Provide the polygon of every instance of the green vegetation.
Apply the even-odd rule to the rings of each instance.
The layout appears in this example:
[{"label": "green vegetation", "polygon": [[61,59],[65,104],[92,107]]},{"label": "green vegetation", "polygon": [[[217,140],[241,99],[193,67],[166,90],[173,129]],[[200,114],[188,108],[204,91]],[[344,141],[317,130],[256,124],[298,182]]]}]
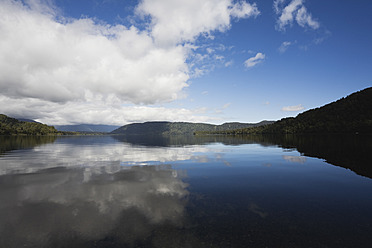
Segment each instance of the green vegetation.
[{"label": "green vegetation", "polygon": [[[193,134],[202,135],[216,134],[225,135],[269,134],[295,134],[318,133],[372,133],[372,87],[352,94],[347,97],[319,108],[313,109],[300,114],[294,118],[285,118],[279,121],[275,122],[264,121],[256,124],[242,123],[225,123],[221,125],[216,125],[201,123],[173,122],[154,122],[136,123],[123,126],[111,132],[111,134],[136,135],[189,135]],[[25,122],[0,114],[0,135],[80,135],[88,133],[66,132],[58,132],[54,127],[34,122]],[[90,133],[88,134],[102,134],[104,133]]]},{"label": "green vegetation", "polygon": [[26,122],[15,119],[2,114],[0,114],[0,135],[54,135],[58,134],[58,132],[54,127],[34,122]]},{"label": "green vegetation", "polygon": [[259,134],[295,134],[318,133],[372,133],[372,87],[352,94],[347,97],[331,103],[319,108],[313,109],[300,114],[294,118],[285,118],[272,124],[257,127],[232,130],[228,130],[208,132],[198,132],[195,134],[213,134],[236,135]]},{"label": "green vegetation", "polygon": [[115,130],[110,134],[135,135],[191,135],[198,131],[211,132],[226,130],[231,130],[240,128],[244,128],[257,126],[266,124],[271,122],[261,122],[256,124],[242,123],[225,123],[221,125],[217,125],[201,123],[174,122],[173,122],[147,122],[143,123],[137,123],[126,125]]}]

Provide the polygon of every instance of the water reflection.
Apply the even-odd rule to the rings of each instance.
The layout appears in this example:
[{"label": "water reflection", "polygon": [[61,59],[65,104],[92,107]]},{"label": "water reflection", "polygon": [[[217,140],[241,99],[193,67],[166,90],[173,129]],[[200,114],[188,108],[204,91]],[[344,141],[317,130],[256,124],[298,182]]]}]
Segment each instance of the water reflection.
[{"label": "water reflection", "polygon": [[0,134],[0,155],[6,152],[14,150],[23,149],[28,149],[45,144],[52,143],[58,138],[55,136],[1,136]]},{"label": "water reflection", "polygon": [[296,163],[304,164],[306,161],[306,157],[302,156],[296,156],[284,155],[281,157],[285,160],[289,162]]},{"label": "water reflection", "polygon": [[16,156],[16,160],[11,157],[6,157],[1,160],[0,175],[15,173],[30,173],[49,168],[60,167],[91,167],[98,166],[100,167],[104,165],[106,170],[110,170],[125,165],[144,165],[163,164],[172,161],[181,161],[195,159],[195,154],[208,152],[208,148],[203,146],[171,147],[164,147],[160,146],[146,147],[125,143],[121,143],[109,136],[103,136],[99,137],[59,137],[54,143],[42,144],[36,146],[30,149],[22,151],[22,156],[17,156],[16,152],[10,154]]},{"label": "water reflection", "polygon": [[[12,171],[25,172],[30,172],[57,166],[80,166],[106,163],[106,165],[118,164],[135,165],[140,165],[178,161],[183,161],[192,159],[207,162],[208,158],[205,154],[209,152],[205,145],[215,143],[231,146],[237,146],[243,144],[258,144],[263,147],[280,147],[288,151],[299,151],[303,156],[297,158],[297,162],[303,163],[307,156],[324,159],[328,163],[350,169],[358,174],[372,178],[372,166],[370,166],[372,159],[372,136],[362,135],[256,135],[236,137],[230,136],[139,136],[113,136],[91,137],[22,137],[12,137],[0,136],[0,154],[14,150],[28,148],[32,156],[15,164],[10,160],[0,166],[0,174],[6,174]],[[48,158],[43,160],[46,154],[53,154],[55,163],[51,165]],[[283,159],[291,159],[284,155]],[[77,145],[80,149],[74,149]],[[29,161],[33,159],[38,162]],[[219,151],[214,151],[216,155]],[[226,161],[226,166],[230,163]],[[198,153],[203,155],[194,155]]]},{"label": "water reflection", "polygon": [[[185,207],[188,201],[188,184],[182,180],[186,175],[186,171],[170,165],[168,161],[202,160],[203,154],[209,152],[209,148],[197,145],[184,147],[167,147],[159,146],[147,147],[119,142],[108,135],[98,137],[62,137],[45,139],[49,142],[41,142],[39,138],[32,142],[23,142],[23,139],[30,140],[36,137],[1,137],[8,142],[2,143],[5,153],[0,158],[0,247],[161,247],[201,247],[199,239],[190,232],[185,232],[185,226],[190,225],[185,219]],[[32,145],[20,146],[15,151],[17,142]]]},{"label": "water reflection", "polygon": [[326,163],[323,160],[364,173],[369,171],[371,142],[370,137],[337,137],[333,140],[327,137],[303,136],[190,137],[125,138],[117,136],[101,136],[97,137],[62,137],[23,142],[23,137],[1,137],[3,152],[0,156],[0,247],[237,247],[295,247],[350,247],[370,247],[372,192],[371,180]]},{"label": "water reflection", "polygon": [[[258,144],[263,147],[280,147],[287,151],[299,151],[303,156],[297,158],[297,162],[303,163],[306,159],[305,156],[310,157],[320,158],[333,165],[349,169],[361,175],[372,178],[372,153],[372,135],[346,135],[338,134],[336,135],[265,135],[233,136],[206,136],[202,137],[184,136],[180,136],[152,137],[149,141],[146,137],[128,136],[114,136],[114,138],[120,141],[132,144],[139,144],[150,147],[159,145],[169,147],[184,145],[203,145],[213,143],[219,143],[227,145]],[[283,159],[288,158],[290,157],[283,157]]]},{"label": "water reflection", "polygon": [[41,170],[36,173],[3,175],[0,179],[1,184],[0,191],[0,225],[1,247],[49,247],[56,243],[61,248],[61,240],[64,248],[70,245],[87,245],[96,242],[107,243],[109,239],[117,244],[132,246],[139,240],[146,243],[148,237],[154,239],[152,231],[156,227],[165,228],[169,226],[182,228],[184,211],[188,193],[187,184],[182,181],[183,172],[174,170],[169,164],[160,166],[147,166],[119,167],[121,166],[82,168],[57,168]]},{"label": "water reflection", "polygon": [[[128,135],[126,136],[118,135],[111,136],[120,142],[149,147],[179,147],[199,145],[204,145],[214,143],[220,143],[226,145],[256,144],[256,141],[249,137],[237,136],[196,136],[188,135],[184,136],[180,135],[166,136],[156,136]],[[262,145],[266,145],[266,143],[262,141]]]},{"label": "water reflection", "polygon": [[278,146],[285,149],[295,149],[304,156],[324,159],[327,163],[349,169],[357,173],[357,174],[372,178],[372,135],[345,135],[339,134],[337,135],[286,135],[252,136],[246,137],[260,144],[269,144]]}]

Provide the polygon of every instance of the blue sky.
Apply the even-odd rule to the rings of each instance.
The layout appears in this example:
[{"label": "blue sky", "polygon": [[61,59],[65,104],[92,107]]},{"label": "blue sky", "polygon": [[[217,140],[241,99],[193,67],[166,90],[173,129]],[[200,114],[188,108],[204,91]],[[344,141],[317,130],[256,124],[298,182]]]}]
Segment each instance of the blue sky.
[{"label": "blue sky", "polygon": [[24,1],[2,0],[0,4],[0,28],[2,35],[0,43],[0,112],[15,117],[31,118],[51,125],[84,123],[124,125],[128,123],[160,120],[220,123],[233,121],[248,122],[258,122],[262,120],[278,120],[334,101],[351,93],[371,86],[372,82],[372,1],[363,0],[354,1],[308,0],[239,1],[227,0],[145,0],[141,1],[99,0],[56,0],[52,1],[34,0]]}]

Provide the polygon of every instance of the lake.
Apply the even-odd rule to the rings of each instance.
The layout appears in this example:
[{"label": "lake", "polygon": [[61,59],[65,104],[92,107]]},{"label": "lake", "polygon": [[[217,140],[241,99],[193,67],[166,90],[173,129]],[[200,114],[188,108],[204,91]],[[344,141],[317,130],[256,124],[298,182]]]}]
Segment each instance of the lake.
[{"label": "lake", "polygon": [[0,137],[0,247],[223,247],[372,247],[372,137],[356,135],[314,136],[289,136],[207,137],[76,136],[64,137]]}]

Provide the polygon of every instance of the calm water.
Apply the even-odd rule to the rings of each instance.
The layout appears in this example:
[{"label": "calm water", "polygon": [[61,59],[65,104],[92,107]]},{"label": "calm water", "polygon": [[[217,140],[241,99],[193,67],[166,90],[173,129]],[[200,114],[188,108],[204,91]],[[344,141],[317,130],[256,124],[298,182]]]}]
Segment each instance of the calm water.
[{"label": "calm water", "polygon": [[352,136],[315,137],[311,136],[290,136],[270,137],[258,136],[241,138],[207,137],[128,137],[112,136],[66,137],[0,137],[0,247],[207,247],[372,247],[372,137]]}]

